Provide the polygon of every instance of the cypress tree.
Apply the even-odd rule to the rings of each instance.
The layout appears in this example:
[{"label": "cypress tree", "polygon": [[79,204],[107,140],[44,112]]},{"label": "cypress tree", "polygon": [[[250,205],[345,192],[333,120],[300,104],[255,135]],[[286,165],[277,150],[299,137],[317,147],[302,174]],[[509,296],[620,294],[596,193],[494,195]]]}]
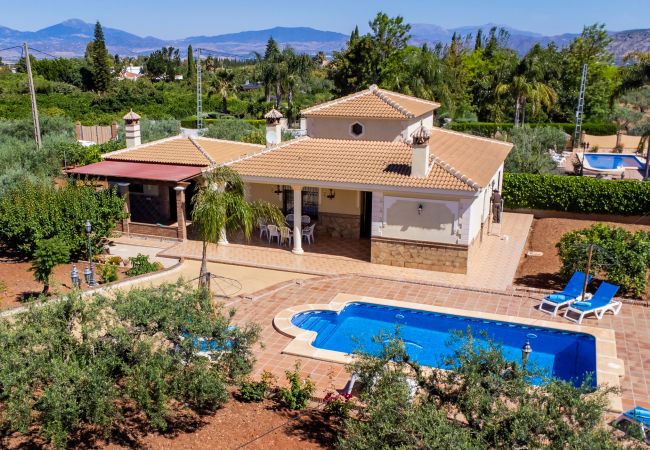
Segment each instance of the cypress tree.
[{"label": "cypress tree", "polygon": [[93,82],[95,89],[99,92],[106,92],[110,86],[111,80],[111,72],[108,52],[106,46],[103,31],[100,23],[98,20],[95,26],[94,37],[91,48],[91,62],[93,78]]},{"label": "cypress tree", "polygon": [[189,45],[187,51],[187,80],[192,80],[194,76],[194,65],[193,50],[192,45]]},{"label": "cypress tree", "polygon": [[482,49],[483,45],[483,42],[482,29],[479,28],[477,32],[474,50],[477,50]]}]

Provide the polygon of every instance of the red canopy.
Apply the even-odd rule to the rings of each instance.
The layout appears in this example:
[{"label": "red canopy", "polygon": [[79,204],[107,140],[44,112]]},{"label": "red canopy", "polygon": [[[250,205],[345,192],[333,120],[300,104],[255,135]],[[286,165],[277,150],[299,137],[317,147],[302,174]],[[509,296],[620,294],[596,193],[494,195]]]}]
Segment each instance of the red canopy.
[{"label": "red canopy", "polygon": [[146,163],[104,160],[100,162],[68,170],[66,171],[71,174],[105,177],[131,179],[152,180],[161,181],[176,182],[184,180],[200,174],[203,168],[202,166],[192,166],[165,164]]}]

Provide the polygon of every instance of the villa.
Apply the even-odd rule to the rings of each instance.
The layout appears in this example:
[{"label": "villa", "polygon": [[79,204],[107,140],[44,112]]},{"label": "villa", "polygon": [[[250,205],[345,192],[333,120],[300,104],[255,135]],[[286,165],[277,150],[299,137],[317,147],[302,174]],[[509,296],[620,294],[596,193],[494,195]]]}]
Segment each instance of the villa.
[{"label": "villa", "polygon": [[[124,117],[127,148],[104,155],[101,162],[70,170],[76,177],[99,177],[109,185],[117,185],[125,196],[130,218],[118,225],[118,231],[127,234],[157,236],[181,241],[187,239],[192,195],[203,173],[221,165],[229,166],[238,172],[246,183],[247,195],[250,200],[267,200],[295,217],[307,216],[316,224],[316,233],[339,239],[370,240],[370,262],[398,266],[465,274],[472,255],[482,243],[480,238],[490,217],[492,190],[501,190],[504,161],[513,146],[509,143],[455,132],[434,126],[434,113],[440,104],[380,89],[374,85],[366,90],[303,110],[302,116],[306,123],[306,136],[281,142],[281,114],[274,109],[266,115],[266,146],[213,139],[177,136],[145,144],[140,143],[140,117],[132,111]],[[298,255],[304,252],[302,239],[294,239],[292,251]],[[297,219],[293,225],[293,236],[302,236],[302,221]]]}]

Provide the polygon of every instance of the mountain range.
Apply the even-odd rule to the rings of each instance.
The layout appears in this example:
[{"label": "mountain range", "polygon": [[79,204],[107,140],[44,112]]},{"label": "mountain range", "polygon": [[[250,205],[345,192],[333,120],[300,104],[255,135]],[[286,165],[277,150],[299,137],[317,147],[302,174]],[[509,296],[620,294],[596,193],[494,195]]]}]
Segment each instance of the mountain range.
[{"label": "mountain range", "polygon": [[[172,46],[180,48],[183,53],[189,44],[196,48],[204,48],[210,50],[211,54],[223,57],[242,58],[250,57],[253,52],[262,52],[269,37],[273,36],[282,46],[289,45],[298,51],[313,54],[322,51],[328,54],[345,46],[348,36],[337,32],[319,30],[307,27],[277,27],[269,29],[207,36],[194,36],[173,40],[165,40],[150,36],[143,37],[117,29],[104,27],[104,32],[109,52],[127,56],[144,55],[163,46]],[[86,45],[93,37],[94,25],[78,19],[71,19],[33,32],[16,30],[0,26],[0,49],[28,42],[31,48],[59,57],[79,57],[84,55]],[[570,33],[553,36],[549,36],[496,24],[488,24],[447,29],[436,25],[416,23],[411,26],[411,43],[417,45],[425,43],[432,45],[438,42],[448,43],[454,33],[464,35],[471,34],[475,36],[479,27],[485,33],[494,26],[506,28],[510,34],[509,46],[520,54],[524,53],[536,43],[545,45],[553,41],[561,47],[566,45],[578,35]],[[618,61],[631,50],[650,52],[650,29],[641,29],[616,32],[609,32],[613,40],[610,48]],[[15,60],[20,54],[20,49],[4,50],[0,55],[5,61]]]}]

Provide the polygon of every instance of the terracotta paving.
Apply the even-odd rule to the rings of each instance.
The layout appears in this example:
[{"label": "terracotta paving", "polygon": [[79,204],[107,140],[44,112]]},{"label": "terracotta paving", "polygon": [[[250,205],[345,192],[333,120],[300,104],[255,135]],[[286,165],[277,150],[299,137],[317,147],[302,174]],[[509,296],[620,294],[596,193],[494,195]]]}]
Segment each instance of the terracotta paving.
[{"label": "terracotta paving", "polygon": [[[209,261],[321,275],[363,274],[392,279],[434,282],[452,285],[469,286],[503,290],[511,285],[532,223],[532,215],[505,213],[501,236],[484,233],[482,240],[471,256],[467,274],[456,274],[374,264],[369,262],[369,242],[365,240],[336,239],[318,236],[314,245],[303,243],[304,255],[294,255],[287,246],[282,247],[262,241],[256,235],[248,244],[236,243],[237,237],[228,245],[209,245],[208,256]],[[201,259],[201,242],[189,240],[159,252],[159,256],[195,259]]]},{"label": "terracotta paving", "polygon": [[[254,322],[261,324],[264,347],[256,350],[257,361],[255,376],[259,375],[263,370],[270,370],[283,380],[285,370],[292,369],[296,361],[300,361],[303,374],[308,375],[316,382],[318,389],[317,395],[323,395],[327,390],[343,389],[349,377],[342,365],[281,354],[290,339],[276,331],[272,324],[273,317],[280,311],[288,307],[305,304],[328,304],[337,293],[344,293],[442,306],[551,321],[566,322],[562,317],[553,318],[536,310],[542,294],[517,291],[487,292],[476,289],[453,287],[407,281],[402,282],[355,275],[343,275],[283,283],[258,292],[253,298],[239,299],[228,304],[238,309],[234,320],[239,323]],[[617,354],[625,363],[625,376],[621,378],[623,406],[627,408],[635,404],[650,408],[650,309],[644,306],[626,303],[619,316],[606,315],[602,320],[586,319],[582,324],[592,327],[603,327],[615,330]]]}]

